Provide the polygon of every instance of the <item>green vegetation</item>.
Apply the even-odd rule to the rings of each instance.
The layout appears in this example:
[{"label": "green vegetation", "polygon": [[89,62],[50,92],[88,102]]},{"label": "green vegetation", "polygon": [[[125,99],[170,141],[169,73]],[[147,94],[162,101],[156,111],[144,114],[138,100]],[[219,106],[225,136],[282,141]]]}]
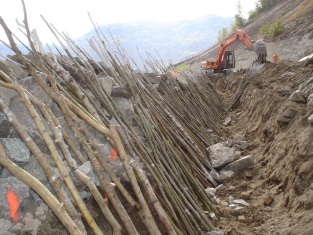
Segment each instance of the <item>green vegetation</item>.
[{"label": "green vegetation", "polygon": [[263,12],[270,9],[278,3],[284,0],[259,0],[256,2],[255,9],[250,11],[249,14],[248,21],[252,19]]},{"label": "green vegetation", "polygon": [[185,71],[189,69],[190,65],[186,64],[180,64],[182,65],[177,65],[179,66],[175,67],[177,71],[181,71],[179,72]]},{"label": "green vegetation", "polygon": [[222,28],[220,31],[219,29],[218,36],[218,42],[221,42],[225,37],[226,39],[226,37],[230,32],[231,31],[227,28],[226,27]]},{"label": "green vegetation", "polygon": [[259,31],[261,35],[269,35],[271,39],[272,39],[279,35],[285,31],[285,27],[284,26],[281,22],[279,18],[277,18],[274,22],[270,23],[267,23],[262,26]]},{"label": "green vegetation", "polygon": [[236,5],[237,9],[237,14],[235,16],[235,21],[231,28],[231,31],[234,31],[236,29],[241,28],[245,25],[246,21],[247,20],[243,18],[242,13],[242,9],[243,7],[240,0],[238,0]]}]

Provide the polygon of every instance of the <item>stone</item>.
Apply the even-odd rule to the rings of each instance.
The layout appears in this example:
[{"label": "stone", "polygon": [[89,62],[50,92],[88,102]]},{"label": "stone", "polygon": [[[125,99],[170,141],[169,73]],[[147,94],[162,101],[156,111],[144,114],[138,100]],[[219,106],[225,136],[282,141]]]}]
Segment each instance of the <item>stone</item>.
[{"label": "stone", "polygon": [[301,103],[306,103],[306,96],[304,92],[298,90],[294,91],[290,96],[289,99],[294,102]]},{"label": "stone", "polygon": [[27,228],[25,232],[29,231],[29,229],[32,234],[37,234],[38,227],[41,225],[41,221],[37,219],[34,219],[32,214],[28,212],[27,212],[24,217],[24,223],[26,227]]},{"label": "stone", "polygon": [[291,88],[289,87],[285,87],[280,90],[280,95],[283,96],[290,96],[291,94]]},{"label": "stone", "polygon": [[212,167],[214,168],[218,168],[223,166],[227,164],[228,163],[233,161],[234,151],[234,149],[233,148],[225,147],[222,143],[218,143],[213,145],[206,149],[208,150],[211,161]]},{"label": "stone", "polygon": [[309,109],[313,109],[313,93],[311,93],[308,98],[307,101],[307,106]]},{"label": "stone", "polygon": [[227,171],[231,171],[236,172],[234,173],[240,172],[252,166],[253,166],[254,162],[254,155],[249,155],[244,157],[243,157],[223,167],[223,170]]},{"label": "stone", "polygon": [[313,125],[313,114],[309,116],[308,118],[308,122],[312,127]]},{"label": "stone", "polygon": [[273,197],[269,195],[269,196],[266,197],[263,203],[263,205],[267,207],[271,205],[273,203],[274,199]]},{"label": "stone", "polygon": [[220,173],[220,178],[221,182],[227,181],[228,180],[232,178],[235,173],[233,172],[235,171],[229,170],[222,170]]},{"label": "stone", "polygon": [[235,146],[235,147],[241,150],[243,150],[247,149],[248,145],[247,141],[238,141],[234,144]]},{"label": "stone", "polygon": [[8,157],[15,163],[19,165],[23,165],[27,163],[29,161],[30,157],[30,151],[22,140],[18,138],[0,138],[0,142],[3,146],[6,151]]},{"label": "stone", "polygon": [[102,88],[103,89],[105,90],[107,94],[111,94],[112,90],[112,84],[113,78],[109,76],[104,76],[106,77],[101,77],[99,78],[100,84]]},{"label": "stone", "polygon": [[29,162],[23,167],[24,169],[25,170],[32,175],[38,180],[42,182],[43,181],[47,181],[47,178],[43,170],[38,162],[34,156],[31,156]]},{"label": "stone", "polygon": [[239,217],[238,215],[238,221],[241,222],[245,222],[245,220],[246,220],[244,215],[240,215]]},{"label": "stone", "polygon": [[12,221],[5,219],[0,219],[0,229],[1,227],[0,235],[1,235],[1,232],[8,231],[11,227],[12,229],[13,224]]},{"label": "stone", "polygon": [[223,123],[224,126],[229,126],[231,122],[231,118],[230,117],[226,117],[224,122]]},{"label": "stone", "polygon": [[209,213],[210,217],[215,221],[218,221],[218,219],[215,214],[216,213],[213,212]]},{"label": "stone", "polygon": [[35,215],[36,218],[40,220],[45,220],[46,218],[46,214],[48,210],[49,209],[47,205],[43,203],[40,203],[40,206],[36,208]]},{"label": "stone", "polygon": [[209,235],[224,235],[224,232],[222,231],[210,231]]},{"label": "stone", "polygon": [[225,186],[222,184],[221,184],[219,185],[214,189],[218,192],[219,191],[221,191],[225,189]]},{"label": "stone", "polygon": [[25,225],[19,222],[17,223],[15,223],[13,227],[8,230],[10,232],[14,234],[20,234],[24,233],[25,234],[30,233],[32,232],[32,228],[28,227]]},{"label": "stone", "polygon": [[118,109],[126,120],[127,122],[132,123],[133,120],[135,116],[135,113],[132,102],[130,99],[122,97],[113,97],[113,99]]},{"label": "stone", "polygon": [[233,209],[234,209],[238,206],[235,204],[229,204],[229,207]]},{"label": "stone", "polygon": [[249,206],[249,202],[248,204],[245,200],[241,199],[237,199],[233,200],[234,205],[235,204],[238,204],[246,206]]},{"label": "stone", "polygon": [[305,81],[300,84],[298,89],[303,92],[307,94],[307,93],[312,92],[313,78],[312,76],[310,79],[309,77],[309,79]]},{"label": "stone", "polygon": [[233,204],[234,198],[230,195],[228,198],[228,203],[229,205],[234,204],[234,202]]},{"label": "stone", "polygon": [[245,169],[245,174],[246,178],[250,179],[253,178],[253,170],[251,169],[247,169],[246,171]]},{"label": "stone", "polygon": [[245,200],[249,200],[251,198],[251,194],[248,192],[241,192],[240,197]]},{"label": "stone", "polygon": [[229,206],[228,202],[224,201],[223,200],[220,204],[223,206],[228,207]]},{"label": "stone", "polygon": [[132,96],[132,92],[129,85],[127,84],[126,84],[122,86],[113,86],[111,89],[111,96],[114,97],[118,97],[126,99],[130,99]]},{"label": "stone", "polygon": [[240,159],[241,155],[241,151],[237,151],[239,150],[235,151],[234,157],[234,161]]},{"label": "stone", "polygon": [[11,124],[6,118],[4,114],[1,111],[0,114],[0,138],[7,138],[9,137],[12,125]]},{"label": "stone", "polygon": [[216,190],[215,188],[209,188],[211,187],[207,188],[206,187],[205,191],[208,196],[212,196],[213,198],[214,194],[215,196]]},{"label": "stone", "polygon": [[26,198],[29,196],[29,187],[26,185],[21,181],[14,177],[10,177],[6,178],[1,178],[0,181],[0,209],[1,207],[0,214],[0,218],[7,219],[11,219],[10,213],[9,206],[6,199],[6,194],[8,190],[12,190],[17,196],[20,202],[21,202]]},{"label": "stone", "polygon": [[235,191],[236,189],[236,187],[234,186],[230,186],[229,189],[229,191]]},{"label": "stone", "polygon": [[220,182],[220,175],[217,171],[212,168],[211,172],[210,170],[210,175],[215,181]]}]

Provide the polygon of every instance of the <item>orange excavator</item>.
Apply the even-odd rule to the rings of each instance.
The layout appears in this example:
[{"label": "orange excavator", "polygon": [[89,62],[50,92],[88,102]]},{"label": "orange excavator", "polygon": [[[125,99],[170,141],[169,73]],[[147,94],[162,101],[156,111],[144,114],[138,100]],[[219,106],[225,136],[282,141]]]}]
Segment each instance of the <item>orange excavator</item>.
[{"label": "orange excavator", "polygon": [[207,71],[212,71],[215,73],[223,72],[226,73],[228,69],[235,68],[235,60],[234,51],[226,51],[227,47],[233,43],[237,41],[241,41],[249,50],[256,52],[257,56],[256,62],[261,63],[266,63],[267,51],[264,42],[260,41],[254,41],[246,34],[241,30],[237,29],[230,34],[221,42],[218,54],[216,61],[205,61],[201,63],[201,68]]}]

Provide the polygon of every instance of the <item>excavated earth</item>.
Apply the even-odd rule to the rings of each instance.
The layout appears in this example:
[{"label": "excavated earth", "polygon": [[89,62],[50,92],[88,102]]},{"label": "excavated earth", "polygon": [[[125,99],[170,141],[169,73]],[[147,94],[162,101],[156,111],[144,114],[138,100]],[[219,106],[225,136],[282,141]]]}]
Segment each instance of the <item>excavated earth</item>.
[{"label": "excavated earth", "polygon": [[[305,81],[313,81],[313,59],[304,62],[290,63],[286,62],[277,64],[269,62],[254,71],[254,75],[249,75],[249,71],[245,69],[240,70],[230,75],[214,75],[210,79],[219,93],[222,100],[227,107],[232,107],[229,111],[230,124],[225,129],[225,136],[231,140],[237,133],[243,133],[248,141],[248,147],[243,154],[247,155],[254,154],[255,162],[253,168],[243,171],[224,184],[225,188],[217,193],[221,200],[217,207],[221,214],[220,220],[215,224],[226,234],[313,234],[313,219],[312,215],[313,203],[313,128],[308,122],[308,118],[313,112],[313,105],[307,102],[307,98],[310,92],[312,93],[312,87],[297,100],[294,94],[305,87]],[[243,198],[248,202],[249,206],[231,210],[227,202],[230,196],[234,198]],[[234,105],[234,96],[242,94],[239,100]],[[242,84],[248,80],[248,85],[242,90]]]}]

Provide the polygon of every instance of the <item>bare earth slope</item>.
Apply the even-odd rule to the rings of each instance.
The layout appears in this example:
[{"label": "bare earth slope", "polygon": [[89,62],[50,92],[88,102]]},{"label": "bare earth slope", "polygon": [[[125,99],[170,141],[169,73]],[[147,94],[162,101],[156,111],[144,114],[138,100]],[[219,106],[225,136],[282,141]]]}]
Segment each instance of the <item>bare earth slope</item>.
[{"label": "bare earth slope", "polygon": [[[225,128],[225,135],[231,140],[238,133],[242,132],[247,138],[249,146],[243,155],[253,154],[256,159],[251,178],[247,172],[243,172],[225,184],[226,188],[219,195],[222,201],[227,202],[229,196],[236,198],[244,198],[251,206],[238,210],[232,209],[222,203],[218,207],[222,215],[221,219],[216,225],[228,234],[313,234],[313,220],[312,216],[313,200],[313,159],[313,127],[308,124],[308,116],[313,113],[312,107],[304,103],[292,101],[290,95],[284,95],[286,90],[291,93],[297,90],[302,83],[313,77],[313,59],[309,62],[295,63],[265,64],[261,70],[261,74],[250,78],[248,85],[242,95],[240,100],[229,113],[231,124]],[[230,106],[242,83],[247,76],[241,71],[228,76],[218,75],[211,78],[227,106]],[[230,186],[236,187],[231,192]],[[240,219],[240,215],[245,217]]]},{"label": "bare earth slope", "polygon": [[[235,51],[237,66],[234,74],[228,75],[215,75],[209,78],[219,93],[222,100],[227,107],[231,107],[228,115],[231,119],[230,125],[225,128],[225,136],[231,140],[237,133],[243,133],[247,138],[249,145],[243,155],[253,154],[255,158],[254,168],[239,174],[225,184],[226,188],[222,191],[218,192],[221,202],[218,207],[221,213],[221,219],[215,224],[226,234],[240,234],[244,235],[257,234],[302,234],[309,235],[313,234],[313,219],[312,215],[313,201],[313,128],[308,122],[308,118],[313,112],[313,106],[308,104],[307,98],[313,91],[312,87],[305,92],[302,101],[292,101],[292,92],[303,89],[304,81],[313,81],[313,59],[302,62],[297,62],[300,58],[313,53],[313,2],[308,0],[288,0],[279,4],[270,11],[262,14],[244,28],[245,32],[255,40],[260,39],[259,28],[266,22],[271,22],[279,15],[286,28],[285,33],[272,41],[266,41],[268,52],[268,60],[270,62],[273,54],[278,54],[282,60],[277,64],[268,62],[260,69],[258,74],[249,78],[247,69],[255,57],[255,53],[244,51],[243,44],[237,43],[231,47]],[[193,69],[199,69],[201,61],[210,58],[216,58],[218,45],[202,55],[186,62]],[[249,203],[249,207],[235,210],[227,206],[228,197],[243,198]],[[234,104],[235,96],[243,92],[238,102]],[[244,90],[240,88],[248,80],[248,84]]]}]

